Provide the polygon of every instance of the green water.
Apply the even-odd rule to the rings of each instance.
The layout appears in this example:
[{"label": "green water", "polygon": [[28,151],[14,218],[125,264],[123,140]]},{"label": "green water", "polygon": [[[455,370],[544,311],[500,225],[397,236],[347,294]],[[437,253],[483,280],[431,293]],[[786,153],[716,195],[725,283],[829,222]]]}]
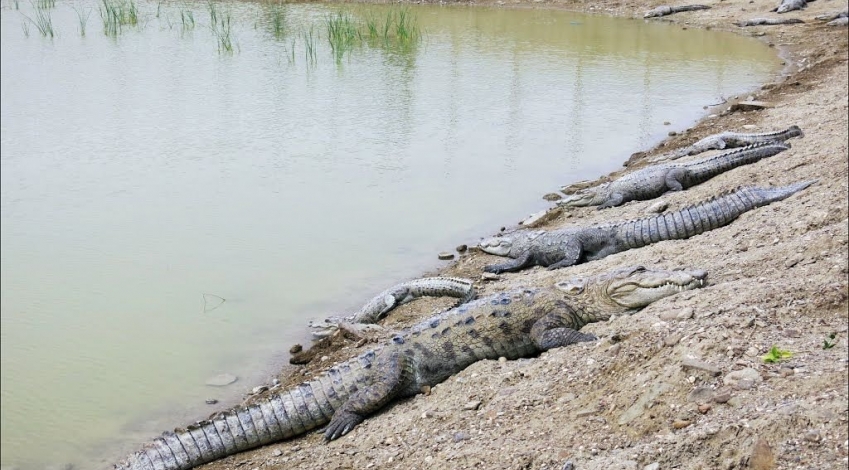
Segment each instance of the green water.
[{"label": "green water", "polygon": [[[385,287],[436,266],[435,254],[481,237],[546,205],[538,196],[563,184],[613,171],[632,153],[694,123],[706,105],[766,82],[780,64],[762,44],[727,34],[677,28],[662,24],[546,11],[424,6],[410,9],[422,38],[405,45],[368,40],[337,57],[326,38],[326,17],[342,6],[285,5],[283,31],[275,31],[273,8],[251,3],[216,3],[217,15],[229,15],[231,50],[221,47],[221,26],[211,27],[207,3],[138,3],[138,22],[108,36],[96,2],[57,2],[47,9],[55,36],[43,37],[35,26],[37,3],[5,1],[2,5],[0,184],[2,199],[0,278],[2,317],[2,466],[29,469],[72,463],[79,468],[103,468],[148,437],[238,401],[241,393],[263,382],[287,359],[288,346],[306,338],[306,320],[352,310]],[[344,6],[355,21],[386,17],[389,7]],[[225,371],[241,378],[226,389],[204,386],[206,378]],[[89,11],[85,37],[80,34],[80,17]],[[204,404],[206,397],[222,400],[215,408]],[[227,300],[214,309],[215,295]],[[195,25],[184,23],[190,11]]]}]

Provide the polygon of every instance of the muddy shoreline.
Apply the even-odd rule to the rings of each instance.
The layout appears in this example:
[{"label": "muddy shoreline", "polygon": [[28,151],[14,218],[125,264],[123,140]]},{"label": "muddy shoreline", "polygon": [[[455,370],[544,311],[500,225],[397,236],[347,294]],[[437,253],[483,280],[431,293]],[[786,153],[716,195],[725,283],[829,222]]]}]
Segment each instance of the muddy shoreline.
[{"label": "muddy shoreline", "polygon": [[[653,149],[636,149],[621,171],[601,179],[645,166],[650,158],[724,130],[766,132],[799,125],[807,136],[790,141],[793,147],[778,156],[725,173],[687,191],[661,197],[673,210],[745,184],[771,186],[818,178],[818,183],[789,199],[747,213],[728,226],[685,240],[664,242],[552,273],[538,268],[481,281],[481,267],[499,259],[472,250],[436,273],[474,279],[480,295],[522,285],[548,284],[562,278],[600,273],[625,265],[642,264],[670,269],[680,266],[707,269],[711,287],[658,301],[636,315],[586,327],[601,338],[599,342],[550,351],[536,358],[506,362],[483,360],[422,395],[391,405],[343,438],[326,445],[315,433],[233,456],[201,467],[207,470],[270,468],[445,468],[561,469],[570,460],[576,469],[627,469],[846,468],[849,454],[849,391],[849,260],[849,181],[849,96],[847,27],[829,27],[814,17],[846,10],[846,0],[818,0],[803,10],[780,15],[770,12],[777,0],[725,0],[705,2],[713,8],[654,19],[686,28],[719,29],[754,36],[774,47],[787,63],[780,77],[749,94],[771,106],[759,111],[727,113],[735,99],[714,108],[692,128],[666,139]],[[486,1],[473,4],[511,8],[555,8],[641,19],[644,13],[663,2],[602,0],[597,2],[532,1]],[[309,365],[285,367],[277,377],[283,385],[296,383],[368,347],[338,336],[319,350]],[[542,229],[642,217],[657,200],[630,203],[604,212],[586,208],[555,212]],[[383,325],[398,329],[449,305],[452,301],[423,299],[396,309]],[[758,17],[801,18],[804,24],[739,28],[733,22]],[[780,363],[768,364],[760,358],[774,345],[793,352],[793,357]],[[719,373],[688,367],[692,359],[711,364]],[[733,378],[740,370],[754,374],[743,387]],[[470,400],[482,402],[476,410],[463,409]],[[834,347],[822,346],[835,333]],[[558,189],[540,187],[540,195]]]}]

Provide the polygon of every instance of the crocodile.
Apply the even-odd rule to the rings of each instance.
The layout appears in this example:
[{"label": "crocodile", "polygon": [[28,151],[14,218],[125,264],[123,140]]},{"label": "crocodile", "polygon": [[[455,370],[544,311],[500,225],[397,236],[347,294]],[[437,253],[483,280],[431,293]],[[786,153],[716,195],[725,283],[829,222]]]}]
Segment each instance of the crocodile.
[{"label": "crocodile", "polygon": [[516,231],[511,234],[482,240],[478,246],[486,253],[513,258],[510,262],[485,266],[484,271],[496,273],[517,271],[535,265],[556,269],[571,266],[582,262],[600,259],[612,254],[666,240],[685,239],[728,224],[745,212],[783,199],[813,184],[816,180],[776,188],[743,187],[677,211],[639,219],[587,227],[571,227],[550,231]]},{"label": "crocodile", "polygon": [[751,145],[692,162],[659,164],[630,173],[612,182],[579,191],[558,201],[558,206],[577,207],[597,205],[601,209],[617,206],[629,201],[651,199],[659,196],[668,191],[679,191],[701,183],[721,173],[743,165],[754,163],[764,158],[773,156],[790,148],[789,144],[777,141]]},{"label": "crocodile", "polygon": [[437,297],[446,296],[460,298],[454,306],[470,301],[476,296],[472,281],[467,279],[450,277],[430,277],[412,280],[395,285],[375,296],[353,315],[342,319],[331,317],[319,323],[311,323],[309,327],[319,330],[312,333],[314,338],[319,339],[328,336],[336,331],[341,323],[347,324],[349,328],[356,329],[356,325],[373,324],[386,316],[390,311],[399,306],[424,296]]},{"label": "crocodile", "polygon": [[846,10],[836,13],[820,15],[817,16],[813,19],[820,21],[832,22],[840,19],[849,17],[849,10]]},{"label": "crocodile", "polygon": [[682,291],[704,287],[707,273],[700,270],[651,270],[637,265],[586,279],[568,279],[547,287],[510,290],[475,300],[432,317],[396,334],[383,345],[330,368],[313,380],[285,390],[271,390],[251,403],[214,414],[208,419],[165,433],[149,442],[113,467],[117,470],[169,470],[186,469],[246,450],[299,435],[327,424],[323,432],[327,441],[339,438],[395,399],[415,395],[425,387],[436,385],[475,362],[488,359],[529,357],[550,349],[597,339],[593,334],[579,331],[587,323],[606,321],[613,315],[630,315],[649,304]]},{"label": "crocodile", "polygon": [[689,4],[691,5],[673,6],[663,5],[648,11],[644,14],[644,18],[660,17],[682,12],[702,10],[710,9],[710,6],[697,4]]},{"label": "crocodile", "polygon": [[813,0],[781,0],[779,6],[771,10],[773,12],[779,13],[784,13],[796,10],[800,10],[807,7],[808,2]]},{"label": "crocodile", "polygon": [[739,27],[760,26],[765,25],[769,26],[795,24],[804,24],[803,20],[796,18],[784,18],[780,19],[772,18],[755,18],[736,22],[734,24]]},{"label": "crocodile", "polygon": [[731,148],[742,147],[758,143],[779,141],[782,142],[795,137],[804,138],[804,133],[796,124],[784,130],[764,133],[747,133],[727,132],[711,135],[691,145],[670,153],[651,160],[653,162],[665,160],[674,160],[685,156],[694,155],[705,152],[709,150],[723,150],[727,148]]}]

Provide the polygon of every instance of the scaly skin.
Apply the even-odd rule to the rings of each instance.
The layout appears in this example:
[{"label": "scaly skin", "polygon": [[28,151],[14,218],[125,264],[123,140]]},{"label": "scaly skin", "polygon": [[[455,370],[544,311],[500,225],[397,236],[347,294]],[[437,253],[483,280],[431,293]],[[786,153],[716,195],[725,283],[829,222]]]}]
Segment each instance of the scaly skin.
[{"label": "scaly skin", "polygon": [[324,433],[326,440],[338,439],[394,399],[419,393],[422,387],[436,385],[475,362],[486,359],[527,357],[549,349],[597,339],[594,335],[578,331],[586,324],[609,319],[613,315],[632,314],[648,304],[679,292],[703,286],[707,275],[704,271],[663,271],[632,267],[588,279],[574,279],[543,288],[512,290],[470,302],[431,318],[395,335],[387,344],[331,368],[318,378],[285,391],[274,391],[252,404],[220,413],[186,428],[164,433],[114,467],[118,470],[167,470],[186,469],[252,448],[301,434],[329,423]]},{"label": "scaly skin", "polygon": [[743,165],[754,163],[764,158],[773,156],[790,148],[790,145],[782,142],[767,142],[732,150],[712,157],[685,163],[670,163],[651,166],[628,174],[612,182],[579,191],[556,202],[560,206],[575,207],[597,205],[600,209],[617,206],[629,201],[651,199],[659,196],[668,191],[679,191],[699,184],[721,173]]},{"label": "scaly skin", "polygon": [[645,13],[643,18],[661,17],[681,12],[701,10],[710,9],[711,7],[706,5],[692,4],[694,5],[672,6],[660,6]]},{"label": "scaly skin", "polygon": [[754,18],[752,19],[735,22],[734,24],[740,27],[758,26],[765,25],[774,25],[797,24],[801,24],[805,22],[801,19],[795,18],[784,18],[780,19],[772,18]]},{"label": "scaly skin", "polygon": [[603,258],[611,254],[641,247],[664,240],[685,239],[728,224],[744,212],[784,199],[816,182],[809,181],[776,188],[741,187],[734,191],[680,210],[646,218],[604,225],[585,227],[573,227],[548,232],[542,231],[519,231],[509,235],[485,239],[480,244],[481,250],[491,254],[513,258],[510,262],[486,266],[484,271],[496,273],[516,271],[535,265],[556,269]]},{"label": "scaly skin", "polygon": [[796,10],[800,10],[807,7],[807,0],[782,0],[779,6],[771,10],[771,11],[779,13],[784,13]]},{"label": "scaly skin", "polygon": [[758,143],[771,142],[782,142],[795,137],[804,138],[803,131],[798,126],[794,125],[784,130],[765,133],[757,133],[751,134],[732,132],[726,132],[712,135],[700,140],[694,144],[661,156],[651,161],[673,160],[690,155],[695,155],[710,150],[723,150],[727,148],[731,148],[742,147]]},{"label": "scaly skin", "polygon": [[460,298],[455,306],[472,300],[475,296],[475,292],[472,281],[467,279],[448,277],[431,277],[412,280],[398,284],[382,292],[370,300],[355,314],[344,319],[334,318],[326,319],[323,323],[311,324],[311,327],[320,330],[312,333],[315,338],[322,338],[328,336],[336,331],[340,323],[345,323],[350,328],[356,328],[360,324],[373,324],[387,315],[390,311],[399,306],[421,297],[440,297],[444,296]]}]

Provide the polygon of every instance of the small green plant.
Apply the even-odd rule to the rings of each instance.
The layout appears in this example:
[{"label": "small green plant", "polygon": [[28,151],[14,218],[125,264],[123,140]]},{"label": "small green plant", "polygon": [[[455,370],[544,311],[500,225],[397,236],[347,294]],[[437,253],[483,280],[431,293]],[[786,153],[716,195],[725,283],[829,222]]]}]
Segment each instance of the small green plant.
[{"label": "small green plant", "polygon": [[340,12],[335,13],[337,14],[327,16],[325,20],[328,40],[332,52],[338,61],[344,54],[362,41],[362,35],[358,26],[349,14]]},{"label": "small green plant", "polygon": [[828,337],[828,338],[823,341],[823,349],[826,350],[834,347],[837,343],[836,338],[837,334],[835,333],[831,333]]},{"label": "small green plant", "polygon": [[218,47],[219,53],[223,53],[232,54],[234,50],[232,38],[232,18],[230,13],[226,11],[220,18],[219,22],[213,31],[216,35],[218,42]]},{"label": "small green plant", "polygon": [[23,22],[22,23],[22,29],[25,36],[25,37],[29,37],[30,33],[29,28],[29,23],[25,21]]},{"label": "small green plant", "polygon": [[194,29],[195,25],[195,21],[193,16],[193,12],[189,10],[181,10],[180,13],[181,16],[182,30],[184,32]]},{"label": "small green plant", "polygon": [[103,22],[104,33],[108,36],[116,37],[126,25],[133,26],[138,26],[139,14],[138,8],[133,0],[102,0],[102,4],[100,8],[100,15]]},{"label": "small green plant", "polygon": [[[35,19],[33,19],[21,12],[24,17],[32,23],[43,37],[48,37],[53,38],[55,35],[51,15],[49,9],[45,8],[42,8],[35,4],[33,6],[35,13]],[[28,36],[28,28],[25,32]]]},{"label": "small green plant", "polygon": [[271,32],[276,39],[280,39],[284,37],[286,28],[285,25],[286,20],[284,6],[280,3],[270,4],[268,13],[269,17],[269,28]]},{"label": "small green plant", "polygon": [[775,363],[781,360],[791,358],[793,354],[789,351],[779,349],[777,346],[772,346],[768,353],[761,357],[765,363]]},{"label": "small green plant", "polygon": [[56,0],[37,0],[36,7],[40,9],[44,9],[53,8],[56,6]]},{"label": "small green plant", "polygon": [[84,12],[81,7],[74,6],[74,9],[78,16],[80,35],[85,38],[86,32],[86,27],[88,19],[91,13],[91,8]]},{"label": "small green plant", "polygon": [[308,64],[314,65],[316,62],[317,56],[315,43],[317,35],[315,35],[312,27],[307,31],[302,31],[302,38],[304,42],[305,58]]},{"label": "small green plant", "polygon": [[218,20],[218,11],[215,3],[211,0],[208,0],[207,7],[209,12],[210,18],[210,27],[214,32],[217,28]]}]

